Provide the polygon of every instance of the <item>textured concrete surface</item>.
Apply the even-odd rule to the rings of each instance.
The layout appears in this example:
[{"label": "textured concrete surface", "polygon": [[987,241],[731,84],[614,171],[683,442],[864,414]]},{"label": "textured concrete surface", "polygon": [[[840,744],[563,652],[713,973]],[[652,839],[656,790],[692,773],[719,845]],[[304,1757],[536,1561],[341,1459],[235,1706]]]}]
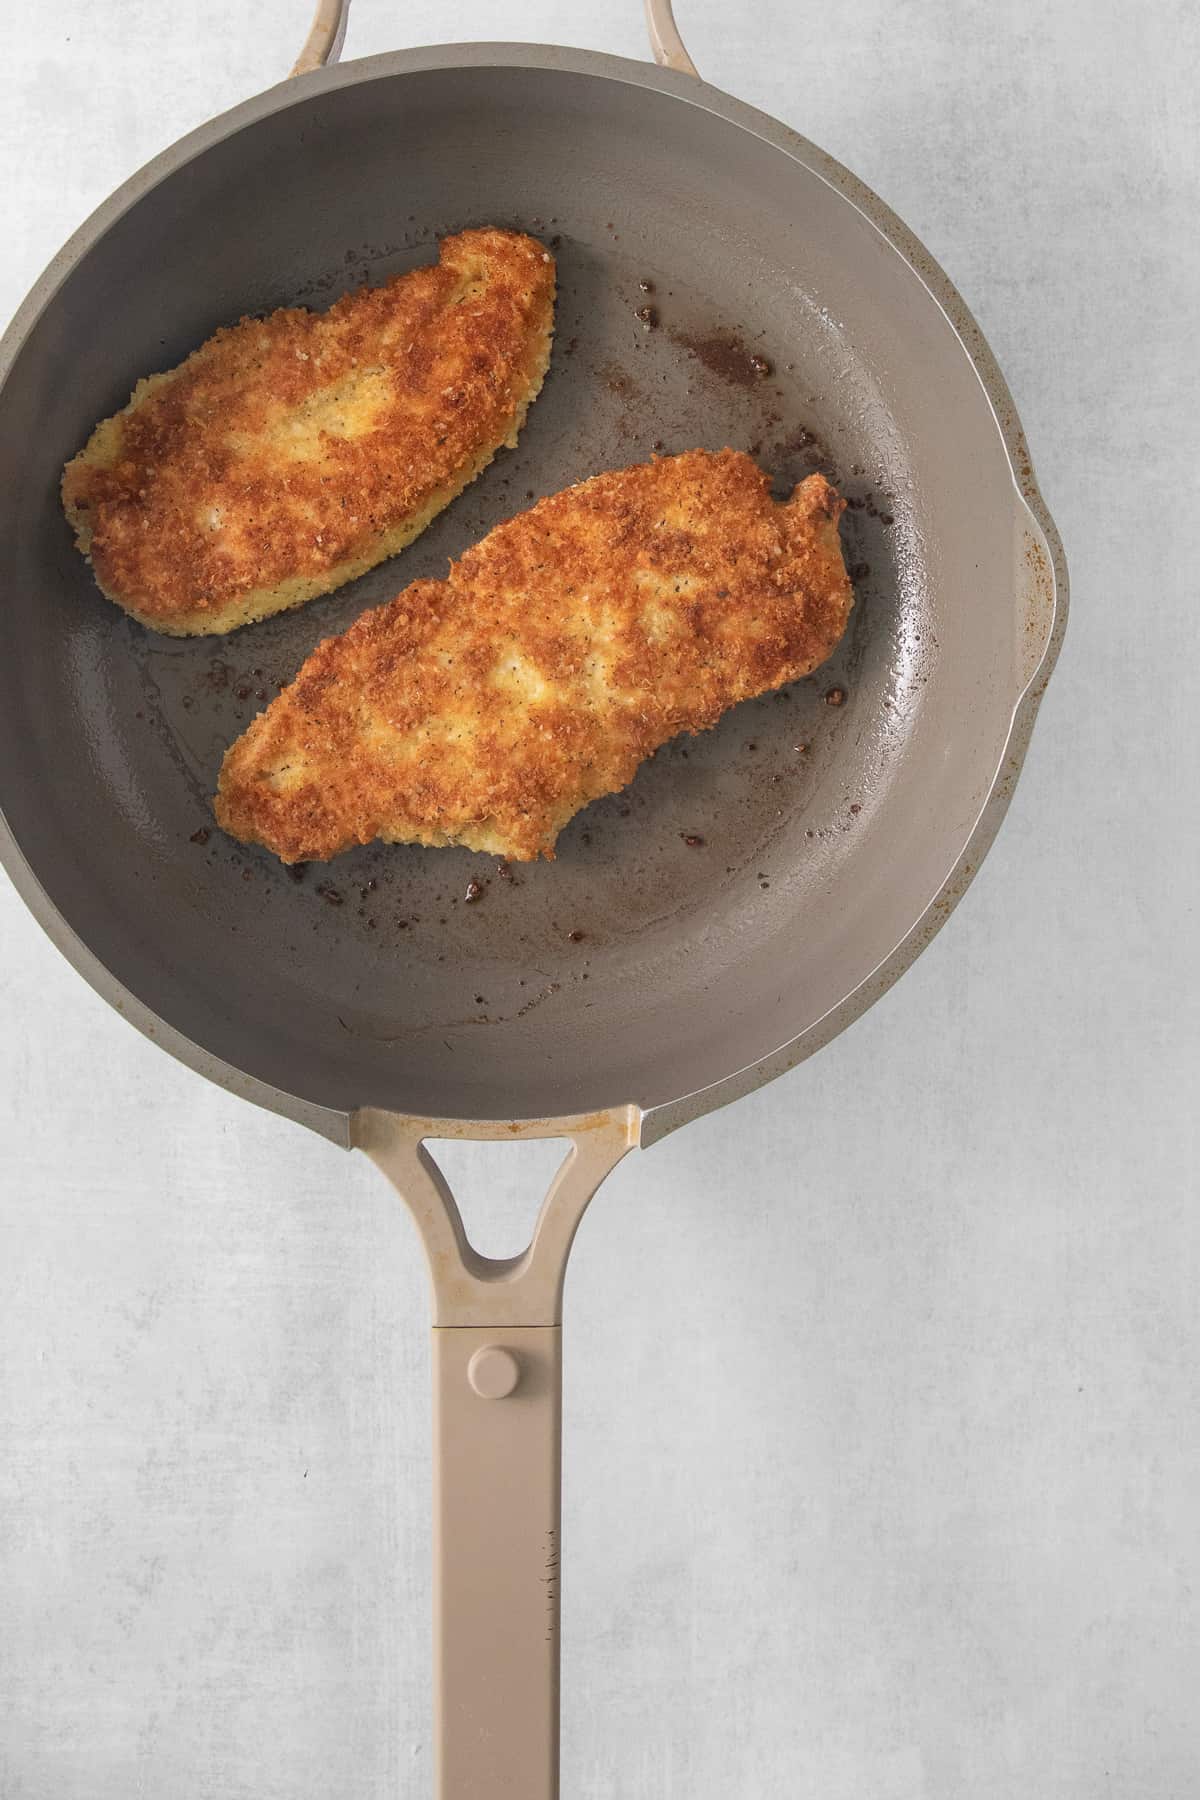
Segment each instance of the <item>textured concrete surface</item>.
[{"label": "textured concrete surface", "polygon": [[[572,1799],[1183,1800],[1200,1792],[1200,1394],[1197,1382],[1197,886],[1198,560],[1196,14],[1183,4],[867,1],[839,15],[778,0],[678,0],[681,22],[701,70],[806,132],[861,173],[923,236],[974,306],[1014,389],[1073,567],[1073,623],[1013,810],[982,875],[937,943],[885,1002],[809,1066],[620,1168],[584,1224],[568,1289],[564,1794]],[[424,1287],[414,1234],[373,1168],[213,1090],[140,1039],[83,986],[4,888],[0,913],[0,1795],[18,1800],[378,1800],[427,1792],[428,1417]],[[0,312],[7,314],[65,235],[116,182],[180,132],[278,76],[305,30],[305,0],[46,3],[8,11],[0,139],[8,181]],[[582,5],[356,0],[350,54],[455,36],[547,38],[642,55],[636,0]],[[502,1238],[546,1152],[459,1150],[452,1165]]]}]

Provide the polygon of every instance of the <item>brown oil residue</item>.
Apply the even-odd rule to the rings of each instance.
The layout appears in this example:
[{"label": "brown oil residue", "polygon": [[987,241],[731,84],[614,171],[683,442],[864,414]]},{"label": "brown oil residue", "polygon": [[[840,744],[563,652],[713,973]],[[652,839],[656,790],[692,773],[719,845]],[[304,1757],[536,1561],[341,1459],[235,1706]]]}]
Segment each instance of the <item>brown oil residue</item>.
[{"label": "brown oil residue", "polygon": [[609,392],[626,401],[630,401],[640,397],[640,389],[630,373],[617,362],[609,362],[598,367],[596,372]]},{"label": "brown oil residue", "polygon": [[771,372],[771,363],[761,353],[750,349],[736,332],[729,328],[719,327],[701,333],[671,332],[673,340],[694,357],[711,373],[732,384],[749,389],[756,388]]}]

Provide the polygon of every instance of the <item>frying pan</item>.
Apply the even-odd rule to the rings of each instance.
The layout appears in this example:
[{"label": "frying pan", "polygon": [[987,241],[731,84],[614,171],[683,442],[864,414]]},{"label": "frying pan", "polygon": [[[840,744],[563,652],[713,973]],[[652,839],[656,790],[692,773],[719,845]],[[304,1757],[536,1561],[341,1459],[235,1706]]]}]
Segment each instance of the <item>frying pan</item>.
[{"label": "frying pan", "polygon": [[[35,287],[0,345],[0,505],[10,649],[0,668],[0,851],[17,888],[69,960],[134,1024],[212,1080],[377,1160],[413,1210],[428,1253],[434,1299],[436,1793],[543,1800],[557,1792],[560,1308],[565,1260],[583,1208],[618,1159],[795,1065],[844,1028],[892,983],[939,928],[976,871],[1006,808],[1066,617],[1066,570],[1005,384],[966,307],[927,252],[870,191],[807,140],[697,79],[664,0],[646,6],[658,68],[572,50],[500,44],[419,49],[333,68],[346,0],[322,6],[294,78],[196,131],[133,177],[72,238]],[[593,805],[562,834],[557,860],[503,875],[467,851],[363,848],[301,878],[216,832],[208,805],[222,751],[319,639],[459,551],[531,497],[655,450],[728,444],[752,450],[784,489],[816,466],[842,483],[857,603],[847,640],[819,676],[733,711],[713,733],[663,748],[625,793]],[[60,467],[145,372],[173,365],[223,321],[290,302],[320,306],[349,284],[429,261],[438,235],[474,223],[510,223],[554,241],[562,280],[553,368],[519,442],[404,557],[325,600],[219,640],[156,639],[104,601],[74,549],[56,498]],[[571,1143],[524,1256],[497,1262],[473,1251],[425,1139],[563,1137]]]}]

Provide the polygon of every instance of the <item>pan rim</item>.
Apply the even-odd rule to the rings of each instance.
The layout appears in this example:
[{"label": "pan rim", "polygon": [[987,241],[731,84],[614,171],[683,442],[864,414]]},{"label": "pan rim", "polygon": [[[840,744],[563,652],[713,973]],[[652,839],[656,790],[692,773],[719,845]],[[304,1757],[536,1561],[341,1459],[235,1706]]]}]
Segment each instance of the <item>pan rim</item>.
[{"label": "pan rim", "polygon": [[[532,44],[484,42],[420,47],[356,60],[281,82],[197,127],[141,166],[83,221],[38,277],[0,338],[0,397],[14,363],[44,310],[92,246],[149,192],[200,154],[264,119],[318,94],[393,76],[465,68],[512,68],[597,77],[641,88],[697,107],[773,147],[833,189],[901,257],[950,326],[983,390],[1008,463],[1017,515],[1025,508],[1041,534],[1049,559],[1050,595],[1043,644],[1016,697],[988,793],[953,867],[897,944],[842,1000],[795,1038],[700,1089],[641,1111],[643,1146],[764,1084],[822,1048],[880,998],[935,936],[974,877],[1003,819],[1016,784],[1043,694],[1061,647],[1068,609],[1068,576],[1062,542],[1037,483],[1023,431],[1006,381],[966,302],[922,242],[863,181],[808,139],[759,110],[690,75],[603,53]],[[123,984],[86,945],[43,888],[0,808],[0,860],[25,904],[60,951],[96,992],[155,1043],[218,1085],[309,1127],[345,1148],[352,1144],[354,1114],[289,1093],[246,1073],[178,1031]]]}]

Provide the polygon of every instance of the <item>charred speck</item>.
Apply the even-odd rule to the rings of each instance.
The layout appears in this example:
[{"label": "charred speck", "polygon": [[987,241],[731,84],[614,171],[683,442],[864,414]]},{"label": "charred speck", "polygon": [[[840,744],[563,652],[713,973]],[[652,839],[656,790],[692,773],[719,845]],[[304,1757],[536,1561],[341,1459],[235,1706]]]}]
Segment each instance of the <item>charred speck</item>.
[{"label": "charred speck", "polygon": [[465,902],[474,903],[482,897],[484,890],[482,885],[477,879],[471,879],[468,883],[463,897]]},{"label": "charred speck", "polygon": [[852,581],[858,581],[866,578],[870,573],[870,564],[866,562],[857,562],[849,566],[848,573]]},{"label": "charred speck", "polygon": [[682,839],[686,846],[693,848],[700,847],[704,847],[705,843],[704,837],[700,835],[692,833],[681,834]]},{"label": "charred speck", "polygon": [[570,942],[577,943],[583,941],[585,935],[581,930],[575,929],[566,933]]},{"label": "charred speck", "polygon": [[190,836],[190,842],[202,846],[208,844],[210,837],[210,830],[206,827],[200,827]]},{"label": "charred speck", "polygon": [[652,450],[657,453],[661,453],[665,448],[663,440],[657,438],[652,445]]},{"label": "charred speck", "polygon": [[317,887],[316,892],[326,903],[332,906],[341,906],[344,902],[344,898],[340,891],[329,883],[323,883]]},{"label": "charred speck", "polygon": [[651,294],[655,291],[653,281],[643,278],[638,281],[639,289],[644,293]]},{"label": "charred speck", "polygon": [[501,861],[497,868],[497,874],[500,879],[509,882],[513,882],[513,873],[510,864],[506,861]]},{"label": "charred speck", "polygon": [[238,700],[244,700],[250,697],[251,691],[250,687],[245,684],[241,684],[234,690],[235,696]]},{"label": "charred speck", "polygon": [[849,810],[853,814],[859,814],[861,811],[861,803],[851,803]]},{"label": "charred speck", "polygon": [[658,323],[658,316],[657,309],[652,305],[647,304],[637,309],[635,315],[647,330],[655,328]]},{"label": "charred speck", "polygon": [[474,1003],[478,1005],[482,1005],[486,1004],[486,997],[478,994],[474,995]]},{"label": "charred speck", "polygon": [[307,871],[308,865],[303,861],[287,866],[287,873],[294,882],[298,883],[304,881]]},{"label": "charred speck", "polygon": [[829,689],[824,697],[827,705],[839,708],[846,700],[846,690],[838,685]]},{"label": "charred speck", "polygon": [[771,373],[771,364],[767,359],[758,354],[752,354],[749,358],[750,366],[755,375],[761,378],[767,378]]},{"label": "charred speck", "polygon": [[795,753],[802,754],[807,753],[809,746],[806,742],[794,744],[793,749]]},{"label": "charred speck", "polygon": [[252,878],[252,871],[248,868],[243,869],[241,877],[244,882],[249,882]]},{"label": "charred speck", "polygon": [[746,742],[746,750],[754,753],[757,749],[757,743],[753,741]]}]

